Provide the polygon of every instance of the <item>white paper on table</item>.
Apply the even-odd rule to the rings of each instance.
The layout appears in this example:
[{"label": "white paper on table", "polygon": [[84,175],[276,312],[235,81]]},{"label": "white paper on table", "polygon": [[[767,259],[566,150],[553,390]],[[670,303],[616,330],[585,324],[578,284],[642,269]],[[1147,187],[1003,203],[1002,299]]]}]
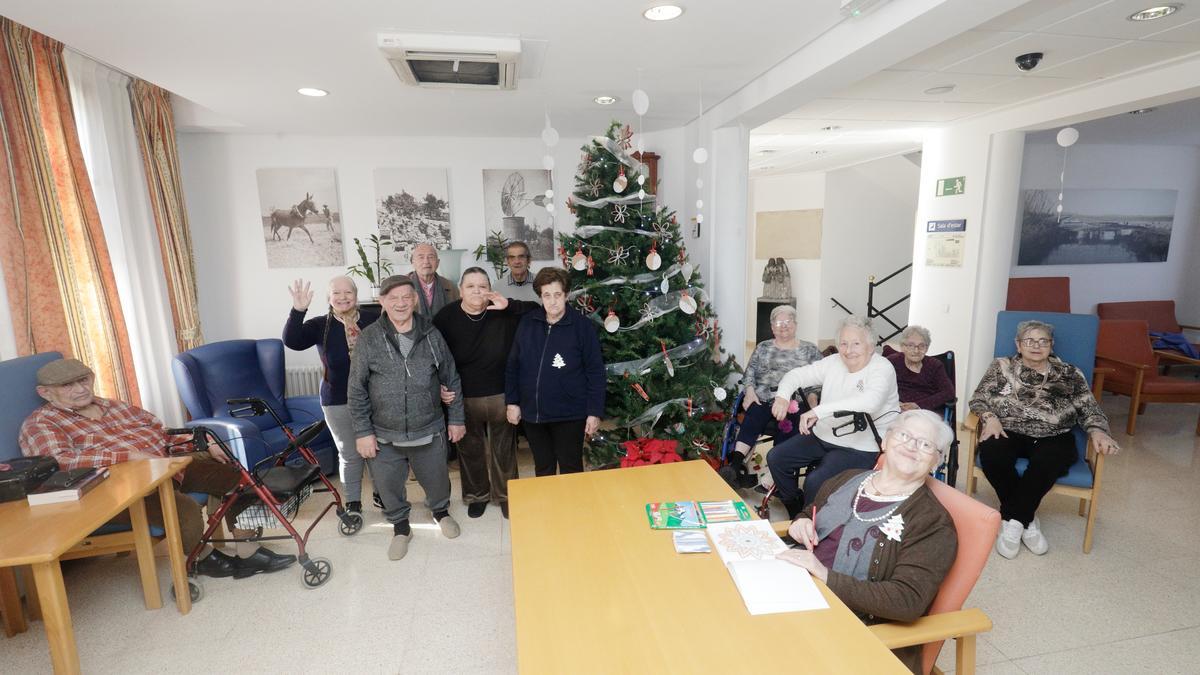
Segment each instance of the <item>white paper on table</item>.
[{"label": "white paper on table", "polygon": [[776,554],[788,548],[774,532],[769,522],[758,520],[714,524],[708,525],[707,532],[714,547],[725,564],[750,614],[755,615],[829,608],[828,605],[806,569],[775,558]]}]

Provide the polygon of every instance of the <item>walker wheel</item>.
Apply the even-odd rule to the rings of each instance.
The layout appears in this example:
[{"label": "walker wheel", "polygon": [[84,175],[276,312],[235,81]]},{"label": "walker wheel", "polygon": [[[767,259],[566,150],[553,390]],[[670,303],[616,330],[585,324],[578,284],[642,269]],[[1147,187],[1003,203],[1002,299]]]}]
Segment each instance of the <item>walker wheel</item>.
[{"label": "walker wheel", "polygon": [[360,531],[363,526],[364,522],[363,516],[358,513],[347,512],[339,517],[338,529],[341,534],[345,536],[351,536]]},{"label": "walker wheel", "polygon": [[[192,604],[200,601],[204,596],[204,587],[198,578],[188,578],[189,593]],[[176,600],[176,594],[174,584],[170,585],[170,594],[173,602]]]},{"label": "walker wheel", "polygon": [[770,509],[768,504],[764,504],[759,506],[755,509],[758,516],[763,519],[768,519],[769,517]]},{"label": "walker wheel", "polygon": [[332,570],[331,562],[327,559],[323,558],[313,558],[303,564],[302,575],[302,582],[303,586],[309,589],[314,589],[321,586],[327,582],[331,576]]}]

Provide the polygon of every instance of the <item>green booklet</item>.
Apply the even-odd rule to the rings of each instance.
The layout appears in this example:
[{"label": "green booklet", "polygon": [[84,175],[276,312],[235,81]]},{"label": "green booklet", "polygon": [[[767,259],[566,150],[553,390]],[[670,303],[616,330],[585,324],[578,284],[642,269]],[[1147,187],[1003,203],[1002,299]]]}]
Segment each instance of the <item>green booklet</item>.
[{"label": "green booklet", "polygon": [[647,517],[653,529],[704,529],[707,523],[732,522],[751,520],[752,516],[750,511],[743,501],[726,500],[701,502],[689,501],[650,503],[646,504]]}]

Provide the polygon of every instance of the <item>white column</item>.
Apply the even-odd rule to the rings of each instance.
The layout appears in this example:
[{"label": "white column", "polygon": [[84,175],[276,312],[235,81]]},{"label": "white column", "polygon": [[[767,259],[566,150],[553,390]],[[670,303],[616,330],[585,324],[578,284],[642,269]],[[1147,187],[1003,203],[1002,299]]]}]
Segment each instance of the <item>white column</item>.
[{"label": "white column", "polygon": [[709,243],[705,275],[706,286],[720,320],[723,348],[741,360],[747,335],[745,304],[749,301],[747,288],[749,188],[749,130],[741,125],[732,125],[715,130],[710,135],[708,176],[701,194],[706,194],[703,211],[702,237],[707,236]]}]

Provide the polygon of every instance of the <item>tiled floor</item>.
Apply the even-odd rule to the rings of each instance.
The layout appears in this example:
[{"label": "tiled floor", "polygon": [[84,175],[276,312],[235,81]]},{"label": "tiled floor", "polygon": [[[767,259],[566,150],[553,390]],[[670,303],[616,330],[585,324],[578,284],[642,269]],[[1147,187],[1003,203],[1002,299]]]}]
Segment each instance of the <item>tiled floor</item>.
[{"label": "tiled floor", "polygon": [[[169,605],[158,611],[143,610],[133,558],[90,559],[65,564],[65,575],[82,666],[85,673],[299,672],[378,673],[507,673],[515,671],[515,642],[508,524],[493,507],[479,520],[467,519],[463,505],[454,503],[451,511],[464,527],[457,540],[442,539],[425,509],[417,506],[415,536],[408,558],[396,563],[385,559],[390,530],[377,510],[368,507],[366,528],[353,538],[340,537],[331,516],[313,533],[312,552],[333,561],[334,576],[322,590],[304,590],[295,569],[241,581],[205,579],[206,597],[184,618]],[[1039,513],[1052,550],[1041,558],[1025,551],[1012,562],[994,555],[968,603],[986,610],[996,627],[979,640],[979,673],[1200,673],[1200,575],[1194,571],[1200,552],[1200,470],[1195,405],[1151,405],[1135,439],[1115,434],[1126,450],[1109,461],[1092,554],[1082,555],[1083,520],[1076,514],[1077,501],[1049,496]],[[49,673],[45,638],[38,623],[28,633],[0,641],[0,673]],[[1111,398],[1104,403],[1116,430],[1124,427],[1127,399]],[[938,665],[951,671],[953,650],[948,644]],[[169,581],[164,563],[159,572],[165,590]],[[984,482],[981,499],[995,503]],[[521,475],[532,474],[526,461]],[[315,495],[306,508],[320,504]]]}]

